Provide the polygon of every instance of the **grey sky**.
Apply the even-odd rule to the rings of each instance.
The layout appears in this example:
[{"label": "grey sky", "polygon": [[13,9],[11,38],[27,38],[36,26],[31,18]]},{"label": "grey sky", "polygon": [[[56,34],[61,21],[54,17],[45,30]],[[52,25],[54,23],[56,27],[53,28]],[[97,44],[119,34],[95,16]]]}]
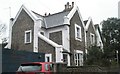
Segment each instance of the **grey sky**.
[{"label": "grey sky", "polygon": [[[72,3],[70,2],[74,1],[79,8],[79,9],[81,13],[81,15],[83,19],[84,20],[88,19],[89,16],[91,16],[93,20],[93,21],[95,24],[99,24],[102,20],[106,20],[109,17],[117,17],[118,15],[118,1],[120,0],[0,0],[0,20],[7,24],[8,26],[10,16],[14,18],[18,11],[21,5],[24,4],[30,9],[42,15],[44,15],[44,13],[51,13],[51,14],[59,12],[63,10],[64,9],[64,5],[68,2]],[[11,10],[10,12],[9,8],[10,6]]]},{"label": "grey sky", "polygon": [[82,16],[84,20],[88,18],[90,16],[94,19],[92,20],[96,22],[94,23],[100,23],[101,20],[102,22],[102,20],[107,18],[108,17],[117,17],[118,1],[120,0],[58,0],[60,1],[56,0],[0,0],[1,1],[0,4],[0,9],[1,13],[0,11],[1,14],[0,19],[3,19],[1,20],[7,22],[5,21],[8,17],[9,19],[9,7],[11,7],[11,17],[15,17],[15,16],[19,9],[22,4],[24,4],[31,9],[41,14],[44,14],[45,12],[50,13],[55,13],[63,10],[64,8],[64,4],[65,6],[66,2],[72,2],[72,1],[76,2],[77,6],[79,6],[80,11]]}]

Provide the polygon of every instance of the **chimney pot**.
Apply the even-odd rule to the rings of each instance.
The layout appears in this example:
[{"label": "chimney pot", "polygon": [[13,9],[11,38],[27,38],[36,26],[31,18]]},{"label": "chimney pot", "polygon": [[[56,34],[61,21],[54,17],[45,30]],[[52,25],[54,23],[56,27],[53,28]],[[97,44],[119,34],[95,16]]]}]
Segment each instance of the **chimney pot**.
[{"label": "chimney pot", "polygon": [[50,12],[49,15],[51,15]]},{"label": "chimney pot", "polygon": [[74,7],[74,2],[72,2],[72,7]]},{"label": "chimney pot", "polygon": [[45,13],[45,16],[47,16],[47,13]]},{"label": "chimney pot", "polygon": [[69,2],[67,2],[67,5],[69,5]]},{"label": "chimney pot", "polygon": [[71,5],[69,5],[69,8],[71,8]]},{"label": "chimney pot", "polygon": [[67,2],[67,9],[69,9],[69,2]]},{"label": "chimney pot", "polygon": [[67,9],[67,5],[65,5],[65,11]]}]

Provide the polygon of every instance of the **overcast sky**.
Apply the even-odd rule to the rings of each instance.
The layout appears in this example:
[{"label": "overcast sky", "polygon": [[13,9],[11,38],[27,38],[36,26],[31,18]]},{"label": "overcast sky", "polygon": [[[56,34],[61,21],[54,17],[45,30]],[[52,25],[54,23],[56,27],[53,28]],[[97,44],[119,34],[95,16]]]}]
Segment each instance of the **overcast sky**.
[{"label": "overcast sky", "polygon": [[106,20],[109,17],[117,17],[118,15],[118,2],[119,0],[0,0],[0,21],[1,21],[8,24],[9,18],[12,17],[14,18],[22,4],[26,5],[29,9],[34,11],[42,15],[44,15],[44,13],[51,13],[51,14],[59,12],[63,10],[64,9],[64,5],[68,2],[70,2],[70,5],[72,1],[74,1],[79,8],[81,15],[83,19],[84,20],[89,19],[87,18],[91,16],[93,20],[94,24],[99,24],[102,20]]}]

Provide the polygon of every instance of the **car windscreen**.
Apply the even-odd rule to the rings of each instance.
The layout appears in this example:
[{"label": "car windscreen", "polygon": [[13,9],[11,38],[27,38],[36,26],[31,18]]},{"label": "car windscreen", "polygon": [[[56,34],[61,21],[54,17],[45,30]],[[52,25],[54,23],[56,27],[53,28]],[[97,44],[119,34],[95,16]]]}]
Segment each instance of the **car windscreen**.
[{"label": "car windscreen", "polygon": [[42,70],[42,65],[40,64],[22,64],[18,69],[19,72],[27,72],[40,71]]}]

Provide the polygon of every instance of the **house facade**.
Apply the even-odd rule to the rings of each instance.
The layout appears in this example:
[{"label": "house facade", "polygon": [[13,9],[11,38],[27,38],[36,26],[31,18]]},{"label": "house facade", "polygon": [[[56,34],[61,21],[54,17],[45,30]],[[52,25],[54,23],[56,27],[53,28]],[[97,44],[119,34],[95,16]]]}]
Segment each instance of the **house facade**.
[{"label": "house facade", "polygon": [[[55,63],[61,62],[61,63],[65,62],[69,65],[68,66],[72,65],[75,66],[82,66],[83,64],[83,56],[85,52],[86,54],[86,43],[88,47],[90,43],[95,44],[96,39],[95,28],[90,26],[89,25],[87,29],[86,27],[88,23],[89,24],[93,23],[91,22],[89,23],[88,21],[86,25],[85,25],[81,16],[79,9],[76,5],[75,6],[73,1],[71,5],[70,6],[69,2],[65,5],[65,9],[61,12],[53,14],[45,15],[43,16],[35,12],[30,10],[23,5],[22,5],[15,18],[11,21],[10,34],[10,39],[9,43],[7,47],[10,48],[17,50],[21,50],[33,52],[40,52],[45,53],[45,61],[48,62],[57,62]],[[91,42],[88,40],[93,40],[93,42],[89,43]],[[89,39],[87,38],[91,36],[91,38]]]},{"label": "house facade", "polygon": [[[89,17],[88,20],[84,21],[85,25],[86,37],[86,49],[89,49],[90,47],[95,45],[101,48],[102,50],[103,48],[103,44],[102,37],[99,24],[94,24],[91,17]],[[87,52],[87,51],[86,50],[86,52]]]}]

